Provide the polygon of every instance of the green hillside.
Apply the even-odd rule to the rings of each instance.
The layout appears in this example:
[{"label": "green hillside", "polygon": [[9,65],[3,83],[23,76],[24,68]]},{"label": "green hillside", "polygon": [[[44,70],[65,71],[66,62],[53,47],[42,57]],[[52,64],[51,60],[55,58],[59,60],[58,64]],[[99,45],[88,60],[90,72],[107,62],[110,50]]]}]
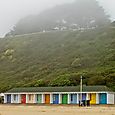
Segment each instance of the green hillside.
[{"label": "green hillside", "polygon": [[27,35],[22,35],[8,38],[0,39],[0,91],[4,91],[13,87],[17,87],[38,86],[60,86],[79,85],[79,79],[82,74],[84,78],[84,84],[91,85],[106,85],[115,90],[115,27],[107,27],[105,28],[99,28],[90,30],[78,31],[57,31],[42,33],[38,33]]}]

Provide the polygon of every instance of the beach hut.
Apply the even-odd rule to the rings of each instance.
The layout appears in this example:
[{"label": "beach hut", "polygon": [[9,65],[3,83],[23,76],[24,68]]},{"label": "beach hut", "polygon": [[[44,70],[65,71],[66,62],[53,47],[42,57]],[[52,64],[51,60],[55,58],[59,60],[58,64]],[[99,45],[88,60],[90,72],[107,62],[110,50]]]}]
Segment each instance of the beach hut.
[{"label": "beach hut", "polygon": [[105,86],[85,86],[84,84],[82,92],[80,92],[80,86],[76,86],[60,87],[38,87],[20,88],[14,88],[4,93],[4,103],[12,103],[27,104],[31,103],[32,104],[79,104],[79,102],[82,95],[82,100],[83,102],[90,101],[90,104],[94,104],[92,105],[99,104],[115,104],[115,93],[111,90]]}]

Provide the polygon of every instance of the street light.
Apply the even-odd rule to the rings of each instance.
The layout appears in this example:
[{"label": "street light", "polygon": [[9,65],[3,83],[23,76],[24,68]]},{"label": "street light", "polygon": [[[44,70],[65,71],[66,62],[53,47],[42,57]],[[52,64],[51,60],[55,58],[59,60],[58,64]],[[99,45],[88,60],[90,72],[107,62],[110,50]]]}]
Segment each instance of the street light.
[{"label": "street light", "polygon": [[81,75],[80,80],[80,106],[82,106],[82,92],[83,90],[82,81],[83,83],[82,79],[83,77]]}]

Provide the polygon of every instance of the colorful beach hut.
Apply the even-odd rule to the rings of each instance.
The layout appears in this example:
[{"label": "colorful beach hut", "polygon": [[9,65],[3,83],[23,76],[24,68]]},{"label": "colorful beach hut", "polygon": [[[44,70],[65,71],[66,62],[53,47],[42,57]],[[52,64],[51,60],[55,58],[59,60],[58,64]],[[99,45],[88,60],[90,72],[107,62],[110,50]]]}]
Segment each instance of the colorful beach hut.
[{"label": "colorful beach hut", "polygon": [[78,86],[71,86],[67,87],[38,87],[20,88],[14,88],[10,90],[5,93],[4,94],[4,103],[8,103],[13,104],[13,103],[22,104],[79,104],[81,93],[82,95],[82,101],[86,101],[89,100],[91,105],[92,103],[93,105],[98,104],[115,104],[115,93],[111,90],[105,86],[83,86],[83,90],[84,91],[80,92],[80,87]]}]

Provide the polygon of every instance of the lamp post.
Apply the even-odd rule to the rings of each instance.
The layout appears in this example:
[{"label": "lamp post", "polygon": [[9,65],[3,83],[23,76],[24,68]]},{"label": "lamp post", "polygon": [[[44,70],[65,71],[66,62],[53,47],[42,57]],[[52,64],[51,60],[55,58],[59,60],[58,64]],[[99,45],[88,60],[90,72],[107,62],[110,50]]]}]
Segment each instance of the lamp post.
[{"label": "lamp post", "polygon": [[80,78],[80,106],[82,106],[82,94],[83,88],[82,84],[83,80],[82,82],[82,75]]}]

